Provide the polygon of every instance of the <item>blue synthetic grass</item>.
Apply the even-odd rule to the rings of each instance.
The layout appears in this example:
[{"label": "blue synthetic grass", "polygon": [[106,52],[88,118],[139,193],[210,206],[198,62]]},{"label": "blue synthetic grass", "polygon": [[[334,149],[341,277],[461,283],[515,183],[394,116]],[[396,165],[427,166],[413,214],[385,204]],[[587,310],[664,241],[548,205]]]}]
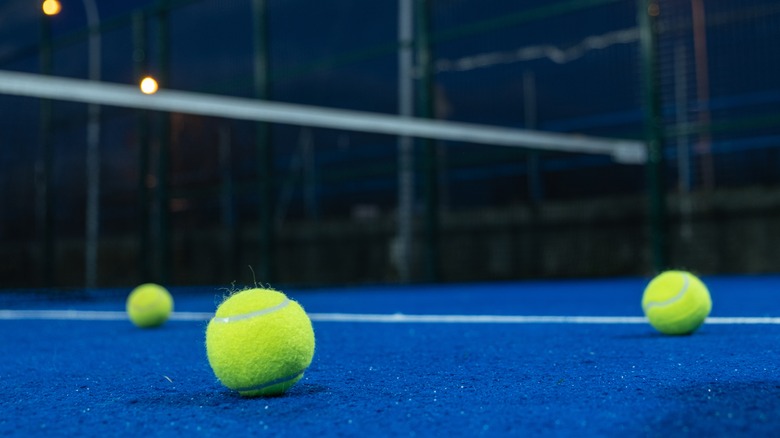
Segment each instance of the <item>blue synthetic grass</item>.
[{"label": "blue synthetic grass", "polygon": [[[692,336],[670,337],[658,334],[648,325],[374,323],[314,322],[318,348],[306,376],[283,397],[244,399],[219,384],[207,364],[204,342],[206,321],[170,321],[160,329],[141,330],[124,321],[0,320],[0,389],[0,435],[123,436],[242,436],[257,433],[270,436],[722,436],[777,436],[780,432],[779,325],[706,325]],[[311,313],[447,314],[641,316],[640,298],[646,279],[607,280],[293,290],[286,291]],[[780,316],[780,277],[705,277],[713,296],[713,316]],[[123,297],[113,291],[96,292],[88,299],[60,300],[14,292],[0,293],[0,309],[36,309],[124,310]],[[172,289],[178,311],[213,312],[224,291],[214,288]]]}]

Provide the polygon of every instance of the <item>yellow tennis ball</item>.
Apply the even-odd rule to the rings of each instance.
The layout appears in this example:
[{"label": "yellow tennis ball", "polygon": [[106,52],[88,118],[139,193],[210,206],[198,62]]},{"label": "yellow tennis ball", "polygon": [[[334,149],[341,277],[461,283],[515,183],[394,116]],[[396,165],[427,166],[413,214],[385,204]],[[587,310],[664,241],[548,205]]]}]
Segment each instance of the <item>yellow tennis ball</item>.
[{"label": "yellow tennis ball", "polygon": [[165,323],[169,317],[173,309],[173,299],[169,292],[163,287],[156,284],[149,283],[140,285],[134,289],[129,295],[126,302],[126,309],[130,320],[137,326],[143,328],[157,327]]},{"label": "yellow tennis ball", "polygon": [[280,292],[268,289],[255,288],[242,291],[227,298],[217,309],[206,330],[206,346],[208,360],[216,376],[226,387],[238,391],[240,395],[249,397],[278,395],[286,391],[302,378],[305,371],[311,363],[315,347],[314,332],[309,318],[301,306]]},{"label": "yellow tennis ball", "polygon": [[642,298],[642,308],[650,323],[653,327],[662,333],[670,335],[680,335],[691,334],[701,326],[711,311],[712,304],[710,294],[705,284],[698,278],[689,272],[683,271],[666,271],[657,276],[647,285]]}]

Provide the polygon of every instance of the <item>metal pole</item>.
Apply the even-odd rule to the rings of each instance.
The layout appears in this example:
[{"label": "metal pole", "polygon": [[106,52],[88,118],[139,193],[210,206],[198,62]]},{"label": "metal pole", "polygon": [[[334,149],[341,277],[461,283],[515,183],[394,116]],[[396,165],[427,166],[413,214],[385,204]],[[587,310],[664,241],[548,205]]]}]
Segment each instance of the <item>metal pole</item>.
[{"label": "metal pole", "polygon": [[[425,227],[426,231],[426,260],[427,280],[431,282],[439,281],[440,277],[439,266],[440,262],[439,239],[439,183],[437,145],[435,141],[428,139],[422,141],[425,157],[426,175],[425,179],[426,213]],[[425,118],[434,118],[433,73],[433,64],[430,31],[430,20],[431,0],[417,0],[416,14],[417,28],[416,42],[417,56],[417,69],[419,76],[419,86],[417,90],[418,102],[418,117]]]},{"label": "metal pole", "polygon": [[[541,276],[543,268],[542,258],[537,256],[541,253],[540,223],[539,214],[540,206],[544,196],[544,189],[542,175],[540,152],[531,150],[527,154],[527,177],[530,213],[530,220],[524,237],[526,253],[532,255],[526,259],[526,272],[533,276]],[[536,129],[538,125],[538,107],[536,77],[533,71],[525,71],[523,75],[524,117],[524,128],[529,130]]]},{"label": "metal pole", "polygon": [[[537,107],[536,84],[536,77],[534,73],[530,71],[526,71],[523,75],[523,93],[524,97],[525,129],[533,130],[537,128]],[[537,151],[528,151],[528,188],[530,197],[532,204],[536,204],[542,200],[543,196],[543,183],[540,170],[540,153]]]},{"label": "metal pole", "polygon": [[687,125],[688,98],[687,91],[687,71],[685,62],[687,57],[686,49],[683,44],[678,44],[675,48],[674,56],[675,70],[675,123],[677,127],[677,143],[679,204],[681,221],[680,230],[680,236],[686,240],[691,240],[693,231],[691,221],[692,209],[690,167],[690,155],[688,141],[688,135],[680,128]]},{"label": "metal pole", "polygon": [[[54,229],[53,164],[52,131],[52,116],[51,101],[43,98],[40,102],[40,150],[36,166],[36,226],[41,238],[40,247],[40,276],[43,286],[50,287],[54,285],[55,278]],[[40,69],[42,74],[47,75],[51,74],[53,61],[51,38],[51,17],[44,15],[41,20],[41,36]]]},{"label": "metal pole", "polygon": [[[170,230],[170,197],[169,190],[171,145],[170,138],[170,113],[159,113],[159,124],[158,128],[159,150],[157,173],[157,202],[159,218],[158,222],[159,258],[159,282],[163,284],[170,284],[171,276],[173,251]],[[160,87],[169,87],[170,35],[170,27],[169,18],[170,0],[159,0],[158,21],[159,72],[158,83]]]},{"label": "metal pole", "polygon": [[[86,161],[87,183],[86,206],[85,280],[87,289],[97,287],[98,268],[100,193],[100,106],[96,104],[88,104],[87,143]],[[83,0],[89,29],[89,39],[88,43],[89,57],[89,66],[88,73],[90,81],[101,81],[101,49],[100,20],[95,0]]]},{"label": "metal pole", "polygon": [[302,133],[301,143],[302,171],[302,182],[304,198],[304,208],[309,219],[315,222],[319,219],[319,212],[317,190],[316,156],[314,139],[311,128],[305,128]]},{"label": "metal pole", "polygon": [[701,155],[702,185],[707,190],[711,190],[714,186],[714,168],[711,147],[711,139],[710,128],[711,114],[709,108],[709,75],[705,8],[703,0],[691,0],[692,22],[693,30],[696,82],[700,131],[697,147],[698,151]]},{"label": "metal pole", "polygon": [[[256,147],[258,155],[259,191],[261,197],[259,205],[260,229],[260,282],[271,283],[275,282],[274,220],[275,215],[273,193],[273,148],[270,127],[267,123],[256,123]],[[270,99],[270,85],[268,51],[268,9],[266,0],[253,0],[252,4],[253,18],[253,51],[254,91],[256,99]]]},{"label": "metal pole", "polygon": [[[411,282],[414,188],[414,160],[413,139],[408,136],[399,136],[398,144],[398,217],[395,253],[398,272],[400,282],[407,283]],[[414,83],[413,61],[414,15],[412,0],[399,0],[398,34],[399,44],[398,64],[399,62],[398,81],[399,116],[412,117],[414,113],[413,87]]]},{"label": "metal pole", "polygon": [[[149,177],[150,138],[149,131],[149,112],[145,110],[137,110],[136,115],[137,137],[139,154],[138,161],[139,246],[138,257],[139,274],[141,283],[151,281],[152,276],[151,261],[151,237],[148,177]],[[146,29],[146,18],[144,12],[138,11],[133,14],[133,45],[134,77],[140,79],[147,71],[148,65],[146,51],[147,40]]]},{"label": "metal pole", "polygon": [[649,204],[650,235],[652,256],[652,266],[655,271],[662,271],[668,267],[668,246],[666,228],[666,212],[664,174],[664,158],[663,154],[664,144],[664,133],[661,102],[661,93],[658,68],[658,50],[657,46],[659,6],[657,0],[638,0],[638,21],[640,32],[640,44],[643,79],[645,119],[645,134],[648,150],[648,160],[647,164]]},{"label": "metal pole", "polygon": [[219,165],[221,177],[221,183],[220,204],[223,241],[223,257],[224,275],[233,281],[237,272],[236,262],[238,237],[236,222],[236,215],[234,199],[235,194],[233,177],[232,154],[232,141],[230,128],[226,123],[219,128]]}]

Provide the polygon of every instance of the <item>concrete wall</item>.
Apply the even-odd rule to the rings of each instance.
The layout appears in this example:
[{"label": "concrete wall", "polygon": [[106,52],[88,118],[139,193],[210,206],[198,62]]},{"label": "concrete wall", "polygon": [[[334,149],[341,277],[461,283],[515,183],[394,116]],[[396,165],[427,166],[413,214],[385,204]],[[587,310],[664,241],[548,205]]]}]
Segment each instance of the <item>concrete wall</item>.
[{"label": "concrete wall", "polygon": [[[475,281],[530,278],[564,278],[643,275],[652,274],[649,233],[646,219],[647,199],[642,197],[547,203],[537,207],[523,206],[501,209],[444,213],[442,217],[441,246],[443,281]],[[688,197],[668,196],[670,259],[673,267],[689,269],[699,273],[763,273],[780,271],[780,189],[753,188],[692,195]],[[389,214],[346,221],[284,224],[277,233],[277,284],[310,285],[376,283],[398,281],[394,255],[395,216]],[[253,224],[245,224],[236,234],[240,244],[235,252],[230,250],[230,236],[220,229],[186,228],[174,230],[174,283],[217,285],[264,283],[267,279],[255,278],[250,266],[256,267],[260,264],[256,233]],[[141,281],[136,236],[103,237],[100,252],[100,285],[105,286],[131,285]],[[37,286],[40,274],[37,270],[38,247],[24,242],[6,242],[0,249],[0,279],[3,287]],[[83,283],[83,241],[76,239],[57,241],[57,267],[55,276],[58,286],[80,287]],[[422,236],[418,235],[413,254],[413,276],[418,279],[424,279]]]}]

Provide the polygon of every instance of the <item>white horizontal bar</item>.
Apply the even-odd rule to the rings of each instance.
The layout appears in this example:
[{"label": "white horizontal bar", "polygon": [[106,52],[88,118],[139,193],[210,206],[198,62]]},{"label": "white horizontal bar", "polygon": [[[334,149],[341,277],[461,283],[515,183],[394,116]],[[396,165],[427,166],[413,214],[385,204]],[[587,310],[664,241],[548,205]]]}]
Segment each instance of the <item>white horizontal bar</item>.
[{"label": "white horizontal bar", "polygon": [[[492,324],[647,324],[647,318],[636,316],[534,316],[512,315],[429,315],[407,314],[309,313],[311,321],[324,322],[392,323],[469,323]],[[0,320],[69,320],[80,321],[99,320],[112,321],[128,319],[125,311],[48,310],[14,310],[0,309]],[[780,317],[709,317],[705,324],[734,325],[780,325]],[[169,319],[173,321],[209,321],[215,314],[206,312],[173,312]]]},{"label": "white horizontal bar", "polygon": [[111,320],[128,319],[126,312],[108,311],[90,311],[68,310],[6,310],[0,310],[0,320]]},{"label": "white horizontal bar", "polygon": [[185,113],[247,120],[396,135],[554,151],[610,155],[618,162],[629,164],[643,164],[647,157],[645,144],[637,141],[525,130],[446,121],[420,119],[375,113],[335,109],[181,91],[161,90],[151,95],[145,95],[135,86],[14,72],[0,70],[0,94],[4,94],[152,110]]}]

